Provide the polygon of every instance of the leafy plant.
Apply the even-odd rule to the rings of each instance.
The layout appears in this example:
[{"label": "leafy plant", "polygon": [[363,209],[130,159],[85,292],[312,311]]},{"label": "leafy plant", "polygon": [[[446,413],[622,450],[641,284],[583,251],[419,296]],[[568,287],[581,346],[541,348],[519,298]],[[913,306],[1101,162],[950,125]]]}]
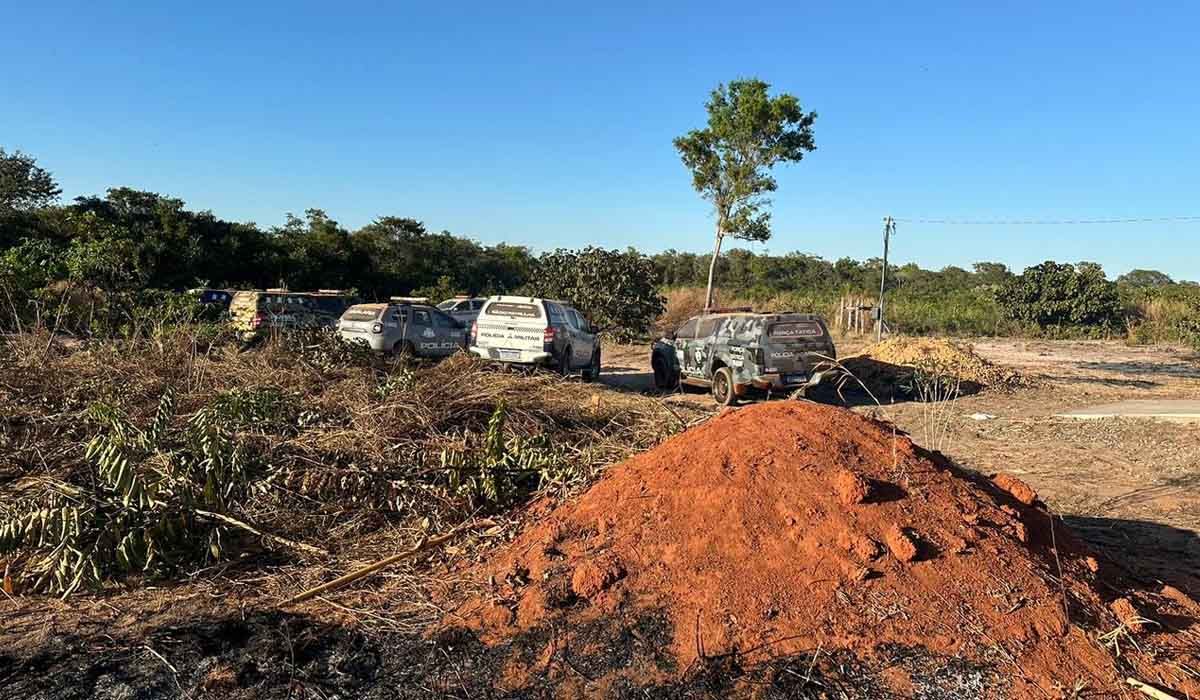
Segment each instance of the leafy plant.
[{"label": "leafy plant", "polygon": [[1108,281],[1099,265],[1093,263],[1063,264],[1048,261],[1039,265],[1028,268],[1020,275],[1003,284],[996,294],[997,300],[1003,310],[1010,318],[1042,328],[1057,327],[1116,327],[1120,322],[1122,310],[1115,283]]},{"label": "leafy plant", "polygon": [[211,409],[221,415],[227,426],[239,428],[252,428],[266,432],[282,432],[294,426],[299,414],[298,402],[295,396],[287,394],[277,387],[260,387],[236,388],[221,393],[213,402]]},{"label": "leafy plant", "polygon": [[0,554],[14,553],[26,559],[20,574],[33,588],[67,596],[84,586],[99,587],[104,581],[134,572],[152,576],[165,575],[187,561],[222,556],[225,531],[210,516],[229,513],[247,496],[250,461],[241,447],[226,435],[225,417],[217,407],[204,408],[191,416],[180,430],[173,426],[176,410],[174,390],[168,389],[161,397],[152,421],[141,429],[116,408],[106,404],[93,404],[87,416],[100,427],[85,449],[89,477],[74,485],[55,480],[41,498],[28,498],[6,510],[0,524]]},{"label": "leafy plant", "polygon": [[537,262],[537,269],[527,290],[531,295],[570,301],[598,328],[620,339],[628,339],[646,334],[654,320],[665,310],[665,299],[657,290],[653,265],[650,259],[632,249],[623,252],[590,246],[578,251],[560,249],[542,255]]},{"label": "leafy plant", "polygon": [[545,435],[531,438],[505,434],[506,404],[502,399],[492,413],[480,445],[463,451],[442,451],[441,466],[448,474],[450,489],[466,497],[475,508],[484,505],[499,506],[510,503],[523,492],[532,491],[544,484],[559,484],[565,482],[565,472],[570,470],[563,452],[551,444]]}]

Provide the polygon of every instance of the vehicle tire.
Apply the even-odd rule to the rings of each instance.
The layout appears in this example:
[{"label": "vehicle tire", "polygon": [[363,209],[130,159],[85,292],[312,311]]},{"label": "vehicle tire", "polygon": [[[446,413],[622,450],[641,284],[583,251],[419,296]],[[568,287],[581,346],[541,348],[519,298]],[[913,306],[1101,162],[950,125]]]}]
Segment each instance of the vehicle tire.
[{"label": "vehicle tire", "polygon": [[726,406],[731,406],[737,404],[737,398],[734,388],[734,384],[732,371],[727,367],[721,367],[714,372],[712,382],[712,394],[717,403]]},{"label": "vehicle tire", "polygon": [[679,386],[678,376],[673,375],[666,362],[661,356],[655,355],[652,359],[652,368],[655,387],[660,390],[673,390]]},{"label": "vehicle tire", "polygon": [[597,345],[593,353],[589,366],[583,370],[582,377],[583,380],[589,382],[599,379],[601,372],[601,348]]},{"label": "vehicle tire", "polygon": [[558,371],[564,378],[571,376],[570,360],[572,356],[573,350],[568,346],[561,355],[558,361]]}]

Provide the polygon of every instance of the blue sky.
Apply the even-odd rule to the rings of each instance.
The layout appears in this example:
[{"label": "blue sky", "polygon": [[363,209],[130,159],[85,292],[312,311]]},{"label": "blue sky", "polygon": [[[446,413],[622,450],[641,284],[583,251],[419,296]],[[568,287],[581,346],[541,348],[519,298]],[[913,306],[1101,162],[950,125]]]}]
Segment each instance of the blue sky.
[{"label": "blue sky", "polygon": [[[0,145],[34,154],[72,197],[122,185],[162,192],[229,219],[277,225],[287,213],[318,206],[350,228],[393,213],[490,243],[504,241],[543,249],[586,245],[703,251],[711,246],[712,221],[671,145],[671,138],[703,123],[703,103],[714,84],[740,76],[758,76],[817,111],[816,153],[779,171],[772,241],[753,250],[864,258],[878,254],[882,216],[987,219],[1119,218],[1199,215],[1200,5],[1189,3],[810,3],[485,3],[10,3],[0,60]],[[901,223],[893,255],[931,267],[998,259],[1018,269],[1045,259],[1100,261],[1112,276],[1138,266],[1200,279],[1200,221],[1164,224],[1043,227],[958,227]]]}]

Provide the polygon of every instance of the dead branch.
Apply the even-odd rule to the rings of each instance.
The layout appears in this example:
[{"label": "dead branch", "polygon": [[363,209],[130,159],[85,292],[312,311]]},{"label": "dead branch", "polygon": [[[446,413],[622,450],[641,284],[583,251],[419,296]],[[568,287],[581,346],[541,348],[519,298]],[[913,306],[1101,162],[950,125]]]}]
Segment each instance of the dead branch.
[{"label": "dead branch", "polygon": [[1126,679],[1128,685],[1137,690],[1146,696],[1158,700],[1179,700],[1176,696],[1163,691],[1130,677]]},{"label": "dead branch", "polygon": [[423,552],[437,547],[451,540],[470,529],[486,525],[495,525],[492,520],[483,520],[476,523],[460,526],[443,535],[430,539],[425,539],[411,549],[395,554],[333,580],[309,589],[283,602],[283,606],[291,605],[324,593],[331,592],[406,559],[415,557]]},{"label": "dead branch", "polygon": [[244,522],[226,515],[202,510],[195,510],[196,514],[203,517],[216,520],[293,549],[297,549],[312,555],[327,557],[331,556],[328,551],[318,547],[288,539],[281,536],[262,531]]}]

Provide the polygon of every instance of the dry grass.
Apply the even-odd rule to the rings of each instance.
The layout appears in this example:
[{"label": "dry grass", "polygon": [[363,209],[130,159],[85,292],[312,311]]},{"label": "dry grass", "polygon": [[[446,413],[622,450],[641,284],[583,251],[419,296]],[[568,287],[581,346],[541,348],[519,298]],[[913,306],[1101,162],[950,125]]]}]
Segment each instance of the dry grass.
[{"label": "dry grass", "polygon": [[[563,466],[553,484],[543,484],[560,496],[591,482],[603,468],[678,432],[691,417],[692,407],[667,408],[656,399],[542,373],[517,373],[459,354],[440,363],[406,364],[397,360],[341,355],[318,338],[277,337],[250,351],[194,328],[176,328],[134,341],[108,341],[65,345],[44,334],[11,335],[0,344],[0,514],[17,493],[34,497],[47,478],[69,483],[89,478],[83,447],[96,429],[87,419],[86,409],[98,400],[117,405],[135,424],[148,422],[168,385],[176,390],[179,422],[224,396],[267,397],[264,409],[236,427],[236,437],[253,450],[261,466],[254,497],[236,515],[261,529],[297,541],[318,544],[345,559],[332,565],[334,571],[408,545],[424,532],[442,532],[486,509],[501,515],[540,488],[535,476],[514,500],[481,505],[451,486],[442,455],[482,449],[482,437],[498,404],[505,403],[505,434],[510,440],[535,439],[549,446]],[[326,566],[290,569],[288,588],[326,575]],[[273,556],[299,563],[304,555],[280,549]]]}]

